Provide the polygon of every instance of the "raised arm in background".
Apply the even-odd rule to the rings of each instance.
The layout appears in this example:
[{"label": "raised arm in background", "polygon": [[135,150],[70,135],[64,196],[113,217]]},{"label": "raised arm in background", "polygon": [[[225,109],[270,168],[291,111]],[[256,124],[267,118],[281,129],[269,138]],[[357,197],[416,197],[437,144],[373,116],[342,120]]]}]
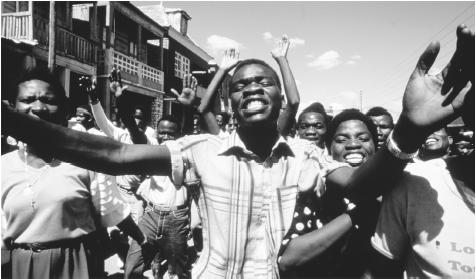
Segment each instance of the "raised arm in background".
[{"label": "raised arm in background", "polygon": [[100,103],[98,94],[96,90],[96,82],[88,76],[81,76],[79,79],[79,85],[88,95],[90,103],[93,116],[100,130],[106,134],[109,137],[114,138],[114,130],[117,129],[109,120],[106,115]]},{"label": "raised arm in background", "polygon": [[284,89],[286,96],[287,101],[285,106],[281,112],[278,119],[278,129],[281,135],[285,136],[288,135],[295,121],[295,117],[299,108],[300,100],[298,89],[289,64],[287,58],[287,54],[290,44],[290,42],[287,35],[283,35],[281,39],[278,43],[276,47],[271,51],[272,57],[275,59],[279,66],[283,80]]},{"label": "raised arm in background", "polygon": [[109,76],[110,84],[110,89],[114,94],[116,98],[116,102],[118,109],[118,113],[124,125],[129,132],[132,142],[136,144],[144,144],[148,143],[147,136],[145,135],[145,131],[140,130],[134,119],[133,114],[133,108],[131,105],[131,100],[127,94],[124,94],[124,90],[127,89],[127,86],[123,86],[120,71],[114,68]]},{"label": "raised arm in background", "polygon": [[[170,90],[176,97],[177,101],[182,104],[183,114],[184,116],[186,111],[187,107],[192,107],[196,102],[196,94],[198,83],[195,77],[191,74],[186,74],[182,80],[182,90],[180,95],[175,88],[171,88]],[[181,134],[183,134],[183,129],[185,126],[185,117],[182,117],[181,125],[182,129]]]},{"label": "raised arm in background", "polygon": [[[421,55],[413,72],[407,84],[403,97],[401,114],[391,137],[399,148],[406,153],[415,153],[426,138],[434,131],[443,127],[461,115],[462,111],[474,108],[463,108],[464,101],[469,92],[474,90],[473,86],[474,82],[474,32],[462,24],[457,27],[457,46],[454,54],[447,66],[439,74],[433,75],[427,74],[439,53],[440,46],[438,42],[432,42]],[[338,168],[327,176],[327,187],[336,186],[344,190],[344,194],[348,196],[353,202],[358,202],[363,196],[367,198],[371,196],[376,197],[387,191],[393,186],[396,179],[402,172],[407,162],[397,158],[384,147],[357,169],[347,168]]]}]

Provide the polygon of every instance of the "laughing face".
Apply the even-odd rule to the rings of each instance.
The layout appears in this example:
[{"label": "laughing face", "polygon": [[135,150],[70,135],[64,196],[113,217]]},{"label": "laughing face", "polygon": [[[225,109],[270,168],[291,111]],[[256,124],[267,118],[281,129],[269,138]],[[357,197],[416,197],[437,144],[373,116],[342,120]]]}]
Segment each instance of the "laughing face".
[{"label": "laughing face", "polygon": [[369,157],[375,153],[375,147],[371,133],[365,123],[359,120],[348,120],[341,123],[337,128],[332,140],[330,151],[333,158],[334,159],[341,162],[346,162],[353,167],[357,167],[364,163]]},{"label": "laughing face", "polygon": [[240,127],[247,127],[263,125],[275,125],[278,117],[281,106],[280,91],[276,81],[277,77],[273,71],[267,66],[259,64],[249,64],[241,67],[233,75],[230,88],[232,106],[238,121]]},{"label": "laughing face", "polygon": [[452,142],[452,138],[448,135],[447,130],[443,128],[431,134],[425,141],[420,150],[424,155],[428,155],[432,154],[444,156],[447,153]]}]

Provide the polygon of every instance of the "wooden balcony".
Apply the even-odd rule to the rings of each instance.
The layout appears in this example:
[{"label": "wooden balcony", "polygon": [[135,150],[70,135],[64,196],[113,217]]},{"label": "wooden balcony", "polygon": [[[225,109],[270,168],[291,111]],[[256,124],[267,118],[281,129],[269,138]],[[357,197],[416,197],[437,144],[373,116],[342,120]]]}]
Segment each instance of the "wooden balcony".
[{"label": "wooden balcony", "polygon": [[27,41],[33,43],[33,25],[31,12],[20,12],[14,13],[2,14],[1,19],[1,36],[10,39],[20,41]]},{"label": "wooden balcony", "polygon": [[[2,14],[2,21],[1,36],[13,40],[27,42],[34,45],[38,43],[38,46],[46,49],[48,48],[49,26],[48,20],[37,16],[32,16],[30,12],[20,13]],[[95,65],[96,61],[96,45],[89,40],[73,33],[63,27],[57,26],[55,40],[56,53],[90,65]]]},{"label": "wooden balcony", "polygon": [[[75,34],[68,30],[60,26],[56,26],[55,42],[55,46],[57,54],[71,58],[87,64],[93,65],[97,62],[96,56],[97,46],[92,41]],[[48,35],[49,24],[47,19],[36,16],[34,18],[34,39],[36,39],[41,46],[47,47],[49,34]]]},{"label": "wooden balcony", "polygon": [[147,65],[141,62],[136,59],[129,56],[123,54],[117,51],[114,51],[113,56],[113,60],[114,66],[120,70],[123,80],[128,81],[129,83],[138,85],[157,91],[163,92],[164,88],[164,76],[163,72],[157,69]]}]

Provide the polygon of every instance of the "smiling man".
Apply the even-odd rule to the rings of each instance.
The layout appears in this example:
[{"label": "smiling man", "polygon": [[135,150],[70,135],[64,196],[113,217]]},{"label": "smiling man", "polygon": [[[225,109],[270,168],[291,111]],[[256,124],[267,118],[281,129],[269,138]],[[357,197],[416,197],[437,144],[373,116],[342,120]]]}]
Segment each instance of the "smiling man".
[{"label": "smiling man", "polygon": [[441,158],[445,159],[449,154],[451,145],[453,141],[452,137],[447,132],[446,128],[443,128],[437,131],[436,131],[429,136],[425,141],[425,142],[419,150],[419,156],[418,154],[419,159],[425,161],[433,159]]}]

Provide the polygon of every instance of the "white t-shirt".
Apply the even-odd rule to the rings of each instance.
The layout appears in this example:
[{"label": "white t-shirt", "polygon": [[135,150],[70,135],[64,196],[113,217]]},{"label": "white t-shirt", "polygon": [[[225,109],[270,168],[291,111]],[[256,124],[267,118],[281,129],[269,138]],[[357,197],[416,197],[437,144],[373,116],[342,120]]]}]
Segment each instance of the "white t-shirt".
[{"label": "white t-shirt", "polygon": [[453,181],[444,161],[440,159],[424,162],[410,164],[398,185],[384,200],[375,233],[371,241],[374,248],[388,258],[402,261],[408,277],[440,277],[475,278],[474,236],[475,216],[472,210],[465,203],[462,195]]}]

